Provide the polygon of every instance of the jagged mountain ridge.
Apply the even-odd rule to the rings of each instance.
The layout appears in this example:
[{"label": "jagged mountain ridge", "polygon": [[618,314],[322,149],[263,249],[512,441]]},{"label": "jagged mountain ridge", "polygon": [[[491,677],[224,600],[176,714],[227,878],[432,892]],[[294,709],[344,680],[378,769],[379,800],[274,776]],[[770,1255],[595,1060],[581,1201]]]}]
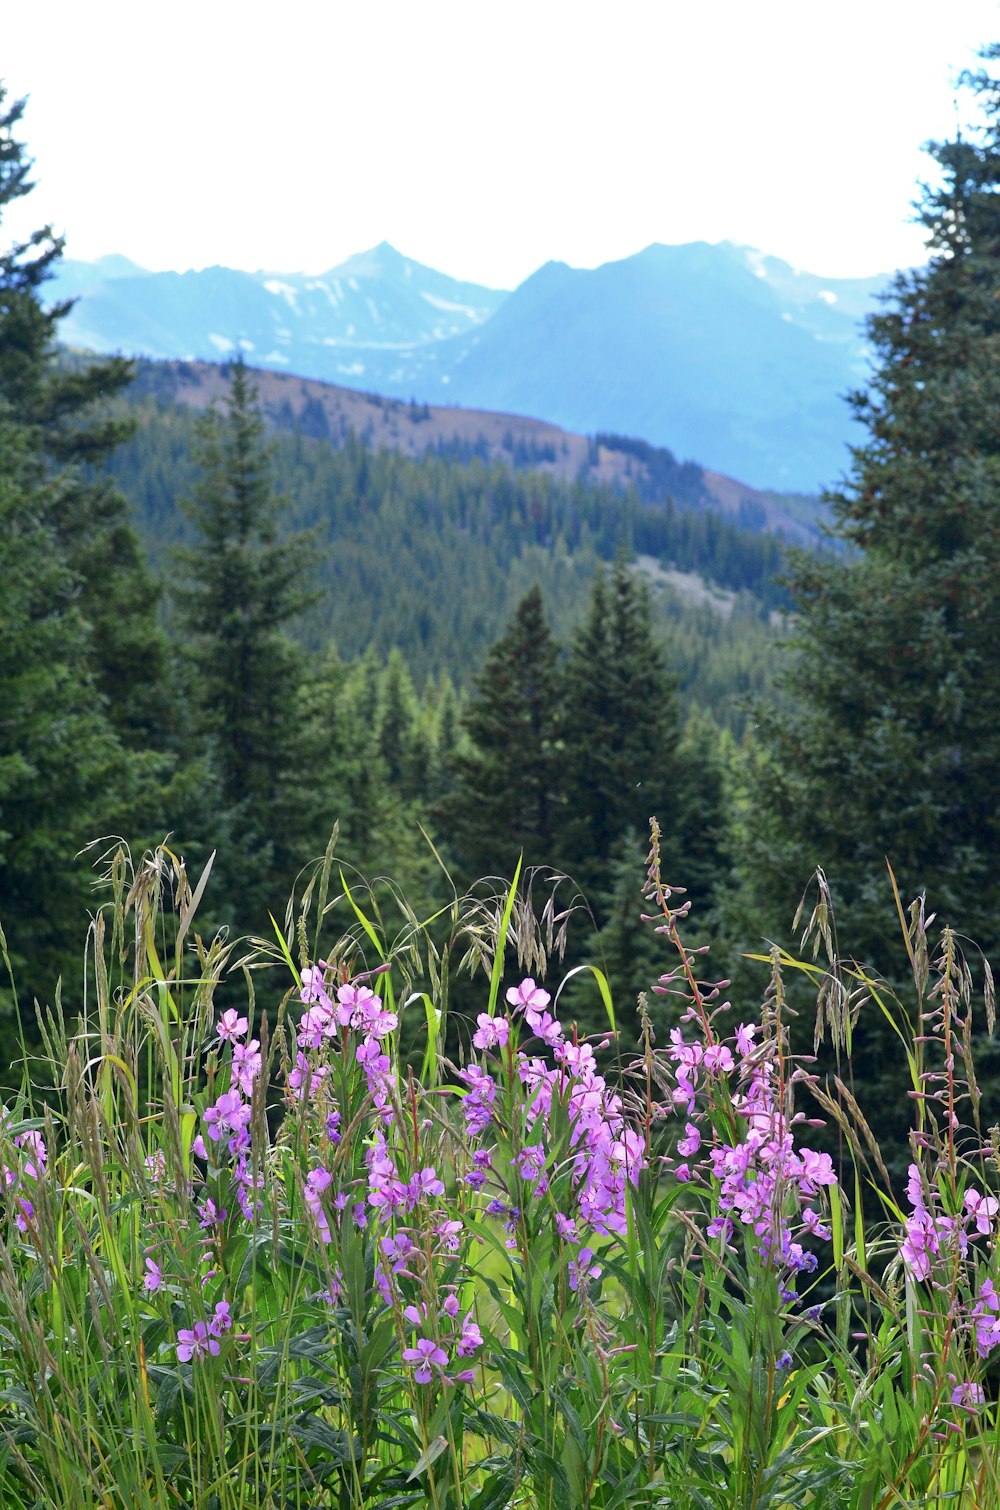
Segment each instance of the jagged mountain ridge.
[{"label": "jagged mountain ridge", "polygon": [[537,416],[572,431],[633,434],[761,488],[809,491],[836,480],[847,462],[853,424],[842,394],[865,380],[865,344],[859,323],[885,279],[829,280],[795,270],[780,260],[731,243],[649,247],[634,256],[588,271],[548,262],[509,295],[451,279],[402,256],[385,242],[322,275],[247,273],[217,267],[189,273],[146,273],[115,257],[98,264],[64,263],[52,286],[53,296],[80,300],[63,325],[65,340],[85,348],[167,358],[218,360],[241,350],[249,363],[398,398]]}]

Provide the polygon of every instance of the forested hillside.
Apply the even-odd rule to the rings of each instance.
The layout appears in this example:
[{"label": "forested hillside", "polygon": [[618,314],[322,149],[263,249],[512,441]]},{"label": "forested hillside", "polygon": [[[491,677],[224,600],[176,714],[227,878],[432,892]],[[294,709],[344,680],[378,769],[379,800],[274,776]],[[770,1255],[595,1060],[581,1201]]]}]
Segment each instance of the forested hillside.
[{"label": "forested hillside", "polygon": [[[419,685],[444,673],[466,687],[526,590],[539,583],[556,633],[565,634],[581,619],[596,563],[643,556],[669,570],[652,574],[656,623],[686,694],[734,731],[743,727],[745,694],[765,688],[778,619],[789,603],[779,579],[783,544],[772,534],[744,529],[711,509],[679,506],[661,488],[573,482],[538,469],[372,448],[350,432],[338,446],[298,427],[273,437],[274,489],[288,500],[279,528],[310,531],[305,549],[311,585],[296,626],[297,638],[314,650],[330,640],[348,661],[372,651],[381,661],[397,646]],[[191,535],[181,504],[195,486],[198,415],[190,408],[141,396],[151,387],[148,367],[131,409],[139,425],[109,465],[128,499],[154,564],[169,572],[170,550]]]}]

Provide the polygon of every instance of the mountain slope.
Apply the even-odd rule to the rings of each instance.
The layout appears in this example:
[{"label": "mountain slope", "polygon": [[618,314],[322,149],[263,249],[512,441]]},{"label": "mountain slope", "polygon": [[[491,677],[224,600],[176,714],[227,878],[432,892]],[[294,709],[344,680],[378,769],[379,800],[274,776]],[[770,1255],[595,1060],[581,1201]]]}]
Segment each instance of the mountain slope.
[{"label": "mountain slope", "polygon": [[[817,500],[767,493],[691,463],[679,463],[669,450],[612,434],[588,437],[533,418],[468,408],[417,404],[265,369],[252,372],[262,411],[270,427],[341,445],[353,434],[374,450],[386,449],[414,459],[430,454],[461,461],[500,462],[521,470],[534,470],[568,482],[579,480],[622,490],[634,487],[645,503],[661,503],[670,497],[682,508],[716,512],[747,530],[776,532],[792,543],[814,546],[820,538],[822,514]],[[197,362],[140,362],[134,397],[199,410],[224,399],[229,387],[225,365]]]}]

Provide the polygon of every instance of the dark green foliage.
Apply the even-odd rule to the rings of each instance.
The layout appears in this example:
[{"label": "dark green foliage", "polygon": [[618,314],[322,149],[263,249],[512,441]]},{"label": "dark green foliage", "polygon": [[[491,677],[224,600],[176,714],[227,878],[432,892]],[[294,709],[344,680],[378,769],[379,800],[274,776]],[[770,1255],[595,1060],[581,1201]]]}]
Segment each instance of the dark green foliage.
[{"label": "dark green foliage", "polygon": [[[160,805],[153,788],[168,781],[170,762],[156,755],[154,736],[169,704],[163,680],[164,642],[155,620],[156,596],[121,494],[86,472],[123,433],[102,403],[130,378],[127,364],[113,360],[74,367],[56,359],[55,340],[65,305],[47,311],[41,302],[45,282],[62,251],[62,242],[46,227],[0,254],[0,573],[4,585],[0,611],[0,919],[6,931],[23,1001],[52,999],[58,978],[77,958],[92,883],[88,858],[78,851],[106,834],[155,839]],[[24,102],[7,105],[0,87],[0,210],[30,191],[29,160],[15,136]],[[14,1049],[5,1033],[6,1057]]]},{"label": "dark green foliage", "polygon": [[443,827],[469,882],[485,875],[510,876],[521,855],[527,867],[552,863],[559,840],[563,805],[562,761],[558,746],[560,731],[560,683],[557,670],[558,649],[546,622],[541,592],[536,586],[524,597],[508,629],[490,650],[462,724],[471,746],[453,761],[454,789],[442,811]]},{"label": "dark green foliage", "polygon": [[814,865],[825,865],[856,948],[872,956],[885,936],[886,856],[906,896],[926,887],[931,905],[990,946],[1000,941],[1000,811],[995,798],[1000,762],[1000,354],[1000,85],[981,83],[988,122],[979,135],[933,148],[945,176],[941,189],[927,193],[922,213],[934,254],[928,267],[898,277],[890,306],[869,323],[878,365],[869,391],[854,398],[854,408],[869,428],[869,443],[856,451],[849,484],[831,497],[838,533],[857,549],[846,564],[800,558],[794,572],[799,622],[786,678],[787,708],[765,720],[756,780],[753,869],[778,921],[786,921]]},{"label": "dark green foliage", "polygon": [[234,367],[227,411],[210,411],[201,421],[196,459],[202,470],[186,508],[197,544],[177,551],[178,579],[174,584],[190,668],[189,701],[196,729],[205,742],[230,834],[221,869],[240,924],[260,931],[267,926],[267,909],[281,909],[289,884],[304,861],[323,846],[326,837],[315,832],[319,802],[313,776],[304,759],[300,696],[303,680],[302,655],[282,629],[303,607],[312,542],[305,536],[278,537],[277,518],[282,503],[273,490],[269,456],[252,386],[241,364]]},{"label": "dark green foliage", "polygon": [[662,814],[670,802],[675,775],[679,720],[676,683],[667,668],[664,650],[654,637],[648,588],[620,560],[607,579],[602,572],[595,580],[587,617],[571,643],[563,688],[566,812],[562,851],[572,875],[589,893],[599,886],[615,846],[626,831],[645,835],[650,817]]},{"label": "dark green foliage", "polygon": [[[983,75],[975,82],[986,114],[983,127],[931,150],[943,173],[941,187],[925,193],[922,211],[933,255],[928,267],[898,276],[887,308],[868,323],[877,364],[868,393],[856,395],[852,405],[869,430],[843,489],[829,496],[838,535],[855,549],[845,562],[799,558],[793,576],[799,616],[784,681],[786,699],[781,711],[764,713],[753,762],[744,875],[757,929],[784,935],[796,903],[815,866],[825,867],[837,908],[841,945],[884,968],[906,964],[898,934],[893,938],[887,858],[906,899],[925,889],[929,907],[994,952],[1000,942],[1000,656],[1000,113],[1000,83]],[[861,1026],[862,1063],[871,1064],[873,1079],[897,1061],[875,1012]]]},{"label": "dark green foliage", "polygon": [[[80,611],[90,627],[90,664],[110,717],[125,741],[140,749],[162,731],[169,705],[165,674],[166,645],[156,620],[157,595],[121,491],[91,471],[133,429],[130,418],[110,414],[107,402],[129,385],[133,374],[132,365],[118,358],[82,363],[57,360],[55,347],[60,319],[69,311],[66,303],[45,309],[41,294],[63,250],[63,242],[46,227],[0,254],[0,406],[28,437],[33,473],[40,480],[55,467],[62,484],[47,500],[54,545],[76,579]],[[0,208],[31,191],[29,159],[13,133],[22,119],[24,101],[6,107],[0,87]]]},{"label": "dark green foliage", "polygon": [[[131,830],[151,759],[126,752],[108,719],[93,671],[91,630],[80,609],[77,579],[61,555],[48,522],[63,482],[58,476],[45,484],[36,481],[33,452],[25,432],[5,421],[0,424],[0,605],[0,920],[8,939],[19,989],[27,1005],[34,995],[51,1001],[58,977],[78,957],[92,886],[87,863],[77,852],[101,836]],[[0,987],[0,1003],[8,1000],[5,980]]]}]

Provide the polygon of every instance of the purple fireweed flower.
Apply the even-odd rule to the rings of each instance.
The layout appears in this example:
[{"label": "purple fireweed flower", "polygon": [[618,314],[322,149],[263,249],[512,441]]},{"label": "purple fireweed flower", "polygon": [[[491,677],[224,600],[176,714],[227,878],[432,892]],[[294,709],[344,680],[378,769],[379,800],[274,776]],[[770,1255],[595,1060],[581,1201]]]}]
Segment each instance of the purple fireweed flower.
[{"label": "purple fireweed flower", "polygon": [[686,1122],[686,1137],[678,1142],[677,1149],[683,1158],[688,1158],[697,1153],[701,1143],[701,1132],[692,1122]]},{"label": "purple fireweed flower", "polygon": [[205,1229],[225,1221],[228,1213],[225,1207],[219,1208],[212,1196],[207,1196],[199,1208],[199,1227]]},{"label": "purple fireweed flower", "polygon": [[802,1171],[799,1177],[799,1185],[805,1195],[814,1195],[820,1186],[837,1184],[837,1178],[830,1155],[824,1152],[819,1153],[807,1148],[803,1148],[798,1152],[802,1163]]},{"label": "purple fireweed flower", "polygon": [[362,1032],[366,1037],[382,1039],[398,1027],[398,1014],[383,1008],[382,999],[366,986],[359,986],[349,983],[338,988],[337,1019],[341,1025]]},{"label": "purple fireweed flower", "polygon": [[341,1135],[340,1131],[341,1115],[339,1109],[335,1108],[328,1112],[325,1125],[327,1137],[331,1144],[336,1144],[340,1142]]},{"label": "purple fireweed flower", "polygon": [[398,1176],[394,1162],[389,1154],[383,1136],[378,1134],[373,1144],[366,1152],[365,1157],[369,1172],[368,1181],[369,1188],[368,1204],[387,1213],[408,1203],[410,1199],[409,1189]]},{"label": "purple fireweed flower", "polygon": [[208,1325],[209,1330],[214,1336],[219,1337],[225,1331],[232,1327],[232,1319],[229,1302],[221,1301],[215,1304],[214,1314]]},{"label": "purple fireweed flower", "polygon": [[591,1081],[597,1073],[597,1066],[593,1048],[589,1043],[578,1044],[562,1041],[554,1046],[554,1058],[569,1074],[574,1079],[583,1083]]},{"label": "purple fireweed flower", "polygon": [[550,1002],[551,998],[548,992],[536,986],[534,979],[526,978],[516,987],[509,988],[506,993],[506,1001],[514,1010],[523,1012],[530,1028],[535,1032],[537,1023]]},{"label": "purple fireweed flower", "polygon": [[469,1136],[476,1137],[483,1133],[490,1122],[497,1089],[495,1081],[477,1065],[472,1065],[458,1072],[458,1078],[469,1088],[462,1100],[462,1111]]},{"label": "purple fireweed flower", "polygon": [[464,1317],[461,1334],[456,1347],[456,1354],[461,1357],[471,1357],[483,1345],[483,1338],[479,1326],[473,1318],[473,1314],[470,1310]]},{"label": "purple fireweed flower", "polygon": [[516,1164],[520,1177],[527,1182],[538,1181],[544,1172],[546,1161],[546,1151],[543,1142],[523,1148],[512,1163]]},{"label": "purple fireweed flower", "polygon": [[669,1057],[683,1067],[692,1070],[702,1063],[704,1052],[703,1047],[696,1042],[689,1044],[685,1042],[681,1028],[677,1027],[670,1031],[671,1047],[668,1052]]},{"label": "purple fireweed flower", "polygon": [[154,1292],[161,1287],[163,1278],[160,1266],[152,1258],[146,1257],[145,1262],[146,1273],[143,1280],[144,1288],[150,1292]]},{"label": "purple fireweed flower", "polygon": [[444,1369],[448,1362],[448,1355],[433,1339],[421,1336],[417,1340],[416,1346],[404,1349],[402,1353],[403,1360],[417,1364],[413,1377],[418,1384],[430,1384],[432,1377],[432,1368]]},{"label": "purple fireweed flower", "polygon": [[[256,1193],[264,1188],[264,1175],[262,1170],[255,1174],[247,1160],[245,1154],[240,1152],[234,1171],[234,1187],[238,1203],[246,1221],[252,1221],[262,1208],[262,1200],[258,1198]],[[234,1147],[231,1141],[230,1148]]]},{"label": "purple fireweed flower", "polygon": [[457,1296],[453,1293],[447,1295],[441,1306],[441,1314],[452,1319],[456,1317],[460,1308]]},{"label": "purple fireweed flower", "polygon": [[23,1174],[33,1179],[39,1178],[44,1172],[47,1162],[47,1153],[44,1141],[39,1130],[30,1130],[15,1136],[13,1141],[16,1147],[26,1151],[27,1156],[22,1165]]},{"label": "purple fireweed flower", "polygon": [[464,1226],[460,1220],[447,1220],[435,1226],[434,1232],[445,1252],[458,1252],[460,1247],[460,1237]]},{"label": "purple fireweed flower", "polygon": [[418,1305],[414,1304],[409,1304],[404,1308],[403,1313],[404,1317],[409,1321],[414,1328],[419,1328],[423,1326],[427,1316],[427,1305],[423,1302]]},{"label": "purple fireweed flower", "polygon": [[984,1403],[985,1397],[982,1385],[969,1380],[965,1380],[956,1383],[951,1392],[951,1401],[954,1406],[970,1414],[976,1414],[979,1407]]},{"label": "purple fireweed flower", "polygon": [[576,1220],[559,1212],[555,1212],[554,1222],[559,1236],[565,1241],[574,1241],[576,1237]]},{"label": "purple fireweed flower", "polygon": [[985,1279],[982,1284],[976,1301],[970,1313],[970,1318],[974,1327],[977,1352],[981,1358],[986,1358],[1000,1343],[1000,1299],[991,1280]]},{"label": "purple fireweed flower", "polygon": [[706,1232],[709,1237],[721,1237],[724,1243],[728,1244],[731,1240],[734,1228],[732,1220],[728,1217],[720,1216],[711,1220],[706,1227]]},{"label": "purple fireweed flower", "polygon": [[336,1019],[329,1006],[315,1005],[302,1014],[299,1020],[299,1028],[297,1036],[297,1042],[300,1048],[316,1050],[320,1049],[325,1039],[331,1039],[337,1036],[338,1029]]},{"label": "purple fireweed flower", "polygon": [[676,1179],[682,1183],[690,1182],[692,1175],[691,1167],[685,1162],[676,1166],[673,1172]]},{"label": "purple fireweed flower", "polygon": [[368,1037],[361,1042],[356,1051],[356,1060],[363,1068],[369,1077],[377,1077],[385,1075],[390,1067],[390,1061],[387,1055],[382,1051],[379,1041],[373,1037]]},{"label": "purple fireweed flower", "polygon": [[217,1356],[220,1352],[220,1344],[216,1336],[210,1333],[208,1325],[203,1321],[199,1321],[190,1329],[180,1329],[176,1346],[178,1361],[187,1362],[210,1355]]},{"label": "purple fireweed flower", "polygon": [[728,1074],[734,1069],[735,1063],[730,1049],[726,1045],[712,1044],[704,1049],[702,1057],[703,1065],[707,1072]]},{"label": "purple fireweed flower", "polygon": [[441,1196],[445,1195],[445,1186],[433,1167],[428,1166],[414,1174],[406,1187],[407,1197],[410,1204],[415,1205],[425,1198]]},{"label": "purple fireweed flower", "polygon": [[314,1066],[300,1050],[296,1056],[296,1062],[288,1076],[288,1087],[293,1096],[298,1100],[306,1096],[313,1097],[317,1095],[328,1072],[328,1067],[324,1065]]},{"label": "purple fireweed flower", "polygon": [[676,1085],[671,1094],[671,1098],[675,1106],[690,1112],[694,1106],[697,1092],[697,1078],[692,1073],[686,1074],[678,1072],[676,1078]]},{"label": "purple fireweed flower", "polygon": [[965,1208],[975,1220],[977,1232],[988,1236],[991,1230],[991,1220],[1000,1209],[1000,1202],[994,1197],[981,1195],[973,1186],[965,1192],[964,1201]]},{"label": "purple fireweed flower", "polygon": [[333,1236],[323,1204],[323,1195],[332,1182],[332,1175],[321,1165],[307,1174],[304,1186],[304,1199],[314,1221],[321,1243],[328,1244],[332,1242]]},{"label": "purple fireweed flower", "polygon": [[758,1025],[741,1023],[737,1030],[735,1038],[737,1051],[741,1058],[746,1058],[753,1050],[755,1037],[758,1031]]},{"label": "purple fireweed flower", "polygon": [[394,1299],[391,1281],[381,1264],[376,1263],[374,1273],[374,1280],[386,1307],[391,1308]]},{"label": "purple fireweed flower", "polygon": [[251,1108],[242,1098],[238,1090],[230,1089],[219,1097],[215,1105],[206,1109],[203,1119],[208,1128],[208,1136],[217,1143],[227,1133],[232,1135],[230,1146],[231,1152],[246,1132],[251,1117]]},{"label": "purple fireweed flower", "polygon": [[234,1044],[232,1058],[232,1073],[244,1094],[248,1096],[252,1094],[254,1082],[262,1067],[262,1060],[259,1041],[253,1038],[246,1044]]},{"label": "purple fireweed flower", "polygon": [[481,1050],[505,1046],[509,1040],[510,1020],[503,1016],[491,1017],[486,1013],[479,1013],[477,1019],[477,1030],[472,1039],[473,1046]]},{"label": "purple fireweed flower", "polygon": [[237,1011],[232,1008],[223,1013],[216,1030],[220,1040],[232,1042],[243,1037],[247,1033],[249,1026],[248,1019],[239,1015]]},{"label": "purple fireweed flower", "polygon": [[579,1252],[577,1259],[571,1259],[568,1266],[568,1273],[570,1289],[575,1292],[582,1288],[585,1289],[590,1283],[599,1279],[603,1271],[600,1266],[595,1265],[590,1261],[594,1258],[593,1250],[588,1247],[582,1247]]},{"label": "purple fireweed flower", "polygon": [[395,1236],[385,1236],[381,1242],[381,1251],[394,1273],[402,1273],[421,1251],[405,1231],[398,1231]]},{"label": "purple fireweed flower", "polygon": [[911,1163],[908,1167],[908,1179],[906,1189],[907,1199],[915,1212],[922,1212],[926,1210],[926,1206],[924,1198],[924,1189],[919,1166],[915,1163]]},{"label": "purple fireweed flower", "polygon": [[202,1134],[198,1132],[193,1139],[191,1147],[193,1154],[205,1161],[208,1161],[208,1152]]},{"label": "purple fireweed flower", "polygon": [[830,1229],[824,1226],[818,1214],[811,1207],[805,1207],[802,1212],[802,1217],[804,1224],[810,1233],[818,1239],[830,1241],[832,1234]]},{"label": "purple fireweed flower", "polygon": [[326,990],[323,970],[317,966],[306,966],[301,973],[300,999],[304,1005],[319,1005],[332,1015],[334,1011],[333,1004]]}]

